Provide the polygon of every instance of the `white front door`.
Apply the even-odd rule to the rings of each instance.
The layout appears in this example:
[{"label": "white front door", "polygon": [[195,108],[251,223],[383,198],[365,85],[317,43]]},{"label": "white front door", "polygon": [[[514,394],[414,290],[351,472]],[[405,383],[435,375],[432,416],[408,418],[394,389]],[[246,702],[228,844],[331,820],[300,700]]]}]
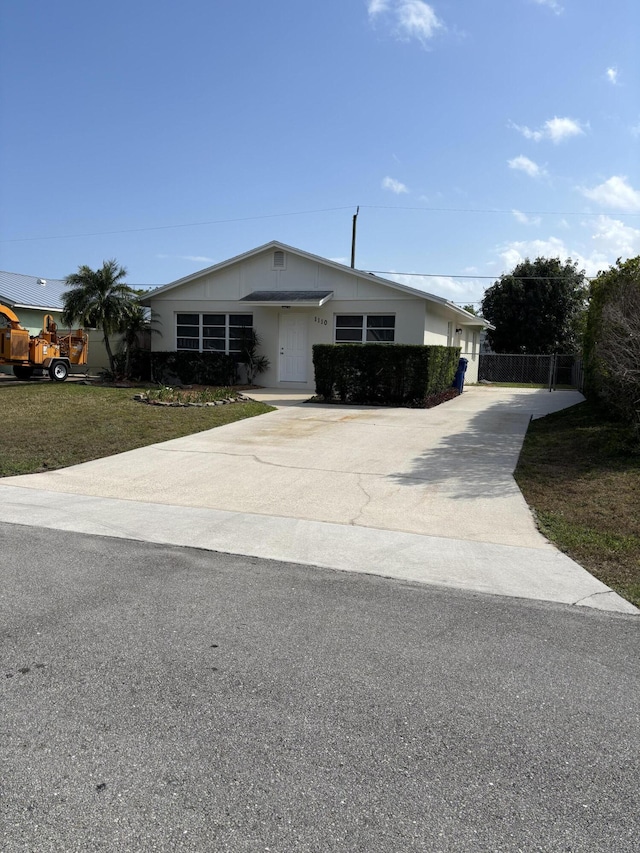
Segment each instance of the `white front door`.
[{"label": "white front door", "polygon": [[307,382],[308,340],[308,319],[306,313],[288,312],[280,314],[279,378],[280,381]]}]

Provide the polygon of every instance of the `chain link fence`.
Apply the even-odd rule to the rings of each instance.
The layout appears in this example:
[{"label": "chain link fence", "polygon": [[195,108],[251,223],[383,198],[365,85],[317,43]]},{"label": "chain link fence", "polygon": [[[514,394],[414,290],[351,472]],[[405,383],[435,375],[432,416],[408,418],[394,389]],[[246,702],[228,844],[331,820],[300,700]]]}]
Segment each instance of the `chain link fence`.
[{"label": "chain link fence", "polygon": [[582,391],[583,385],[582,357],[570,354],[537,355],[481,353],[479,359],[478,382],[485,382],[528,384],[544,385],[550,388],[561,386],[570,386]]}]

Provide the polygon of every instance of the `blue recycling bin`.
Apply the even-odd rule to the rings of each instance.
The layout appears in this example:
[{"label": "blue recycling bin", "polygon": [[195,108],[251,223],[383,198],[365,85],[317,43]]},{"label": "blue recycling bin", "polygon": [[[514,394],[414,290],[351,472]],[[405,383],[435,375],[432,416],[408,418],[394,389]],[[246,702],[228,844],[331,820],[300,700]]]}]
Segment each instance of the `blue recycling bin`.
[{"label": "blue recycling bin", "polygon": [[454,380],[453,385],[458,391],[459,395],[463,392],[465,375],[467,368],[468,363],[468,359],[464,358],[460,358],[458,366]]}]

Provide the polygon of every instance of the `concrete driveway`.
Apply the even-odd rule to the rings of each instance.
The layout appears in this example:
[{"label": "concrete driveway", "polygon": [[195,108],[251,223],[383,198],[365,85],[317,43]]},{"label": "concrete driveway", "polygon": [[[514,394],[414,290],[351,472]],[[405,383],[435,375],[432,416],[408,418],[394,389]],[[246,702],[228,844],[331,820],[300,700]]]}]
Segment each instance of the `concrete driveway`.
[{"label": "concrete driveway", "polygon": [[457,399],[430,410],[392,409],[302,403],[307,394],[260,391],[252,396],[280,406],[275,413],[62,470],[1,480],[1,520],[25,522],[27,517],[53,527],[185,545],[393,576],[466,588],[633,612],[637,611],[547,542],[539,532],[512,475],[530,418],[573,405],[583,398],[576,392],[472,387]]}]

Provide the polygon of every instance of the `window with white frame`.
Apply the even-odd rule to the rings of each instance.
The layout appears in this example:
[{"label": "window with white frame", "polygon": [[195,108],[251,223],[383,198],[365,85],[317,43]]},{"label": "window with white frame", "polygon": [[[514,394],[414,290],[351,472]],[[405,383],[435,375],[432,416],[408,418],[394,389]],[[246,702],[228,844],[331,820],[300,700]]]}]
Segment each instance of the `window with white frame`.
[{"label": "window with white frame", "polygon": [[201,352],[214,351],[229,354],[241,353],[242,341],[247,330],[253,326],[253,314],[201,313],[177,313],[176,318],[176,349]]},{"label": "window with white frame", "polygon": [[335,343],[393,342],[395,341],[395,315],[371,314],[351,314],[349,315],[335,315]]}]

